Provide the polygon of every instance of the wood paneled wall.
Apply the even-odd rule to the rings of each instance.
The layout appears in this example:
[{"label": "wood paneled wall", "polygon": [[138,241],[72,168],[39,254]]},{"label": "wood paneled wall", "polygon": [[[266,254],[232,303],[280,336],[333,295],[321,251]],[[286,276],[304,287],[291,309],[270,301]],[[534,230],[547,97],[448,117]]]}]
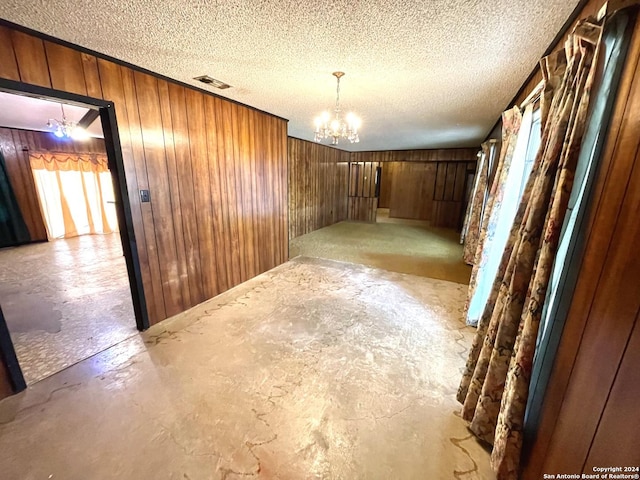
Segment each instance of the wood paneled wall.
[{"label": "wood paneled wall", "polygon": [[347,219],[347,196],[349,153],[341,150],[316,143],[289,137],[288,142],[289,200],[289,240],[299,236]]},{"label": "wood paneled wall", "polygon": [[[361,152],[351,153],[350,184],[350,219],[375,221],[375,208],[389,208],[391,217],[431,220],[433,226],[459,229],[465,207],[465,189],[468,170],[475,171],[477,148],[455,149]],[[381,167],[380,190],[380,197],[375,201],[364,199],[375,196],[375,167]],[[368,185],[368,188],[355,189],[360,185]]]},{"label": "wood paneled wall", "polygon": [[[110,101],[115,107],[143,283],[150,323],[155,323],[185,310],[285,261],[288,256],[287,227],[287,126],[285,120],[87,53],[4,26],[0,26],[0,77]],[[140,203],[139,189],[150,189],[150,203]]]},{"label": "wood paneled wall", "polygon": [[385,163],[383,167],[383,177],[391,178],[391,182],[388,205],[390,217],[416,219],[430,221],[433,226],[457,229],[461,227],[462,221],[462,216],[466,206],[466,189],[469,176],[475,173],[476,162],[465,161],[447,162],[395,162]]},{"label": "wood paneled wall", "polygon": [[541,422],[530,455],[523,459],[525,468],[523,478],[530,480],[542,478],[543,473],[560,472],[578,474],[582,472],[592,474],[594,466],[640,466],[640,449],[638,445],[640,418],[638,403],[640,396],[640,285],[638,278],[640,259],[637,250],[640,228],[638,213],[640,209],[640,23],[636,23],[634,34],[612,117],[591,209],[584,256],[542,408]]},{"label": "wood paneled wall", "polygon": [[349,173],[348,216],[349,220],[360,221],[374,222],[376,218],[376,214],[378,203],[378,199],[376,195],[377,181],[377,170],[380,166],[380,161],[370,161],[371,156],[358,153],[350,153]]},{"label": "wood paneled wall", "polygon": [[[390,162],[384,164],[382,174],[385,179],[385,202],[381,201],[379,205],[382,208],[389,208],[389,217],[423,220],[431,220],[439,164],[435,162]],[[445,166],[444,170],[446,173],[446,164],[442,164]]]},{"label": "wood paneled wall", "polygon": [[104,140],[92,138],[85,141],[62,140],[57,138],[50,133],[6,128],[0,128],[0,146],[6,162],[8,174],[32,241],[47,241],[46,227],[43,220],[28,156],[28,151],[80,153],[106,153]]}]

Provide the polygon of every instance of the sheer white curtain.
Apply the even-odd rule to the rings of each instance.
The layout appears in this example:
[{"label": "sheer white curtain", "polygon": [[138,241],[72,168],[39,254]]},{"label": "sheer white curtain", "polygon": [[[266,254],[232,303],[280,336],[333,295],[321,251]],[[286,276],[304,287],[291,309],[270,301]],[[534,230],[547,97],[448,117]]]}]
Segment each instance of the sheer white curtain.
[{"label": "sheer white curtain", "polygon": [[114,194],[111,176],[107,166],[107,158],[101,155],[56,154],[44,153],[30,153],[30,163],[49,239],[74,237],[80,235],[110,233],[118,230]]}]

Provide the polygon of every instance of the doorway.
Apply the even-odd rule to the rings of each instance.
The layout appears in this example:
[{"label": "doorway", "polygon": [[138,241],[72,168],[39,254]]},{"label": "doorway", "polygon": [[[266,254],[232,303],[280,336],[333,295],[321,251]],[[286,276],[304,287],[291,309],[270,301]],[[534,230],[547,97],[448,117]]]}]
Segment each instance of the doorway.
[{"label": "doorway", "polygon": [[25,380],[31,384],[110,347],[148,327],[146,311],[113,105],[101,100],[3,80],[0,84],[0,146],[9,184],[8,188],[15,201],[17,216],[23,219],[22,235],[16,235],[14,244],[4,242],[0,252],[0,302]]}]

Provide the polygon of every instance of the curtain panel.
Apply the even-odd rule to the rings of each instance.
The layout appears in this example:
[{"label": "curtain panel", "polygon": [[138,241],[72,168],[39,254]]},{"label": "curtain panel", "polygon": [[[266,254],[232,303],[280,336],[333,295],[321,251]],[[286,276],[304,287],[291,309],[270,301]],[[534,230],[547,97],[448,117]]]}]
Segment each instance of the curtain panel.
[{"label": "curtain panel", "polygon": [[541,63],[545,84],[542,96],[542,142],[519,206],[485,310],[479,320],[478,327],[459,389],[457,398],[463,404],[462,416],[470,422],[470,429],[481,439],[493,445],[491,462],[499,480],[514,479],[518,477],[524,415],[540,318],[561,228],[567,207],[586,122],[591,90],[594,80],[602,30],[591,18],[580,22],[569,37],[564,50],[543,59]]},{"label": "curtain panel", "polygon": [[488,258],[486,254],[496,232],[496,224],[498,216],[504,197],[506,181],[510,168],[522,121],[522,115],[518,106],[503,113],[502,118],[502,146],[498,163],[485,208],[484,217],[481,223],[469,286],[467,302],[465,309],[467,316],[467,325],[477,325],[477,318],[468,318],[469,307],[477,287],[478,274],[484,270]]},{"label": "curtain panel", "polygon": [[481,228],[487,195],[491,158],[495,148],[489,141],[482,144],[482,149],[476,172],[474,189],[468,206],[463,230],[464,238],[463,260],[468,264],[472,264],[474,260]]},{"label": "curtain panel", "polygon": [[77,154],[30,152],[29,159],[43,216],[49,239],[68,238],[85,234],[96,234],[111,233],[117,230],[117,222],[113,187],[106,156],[99,154]]},{"label": "curtain panel", "polygon": [[5,247],[19,245],[32,241],[10,181],[2,151],[0,149],[0,247]]}]

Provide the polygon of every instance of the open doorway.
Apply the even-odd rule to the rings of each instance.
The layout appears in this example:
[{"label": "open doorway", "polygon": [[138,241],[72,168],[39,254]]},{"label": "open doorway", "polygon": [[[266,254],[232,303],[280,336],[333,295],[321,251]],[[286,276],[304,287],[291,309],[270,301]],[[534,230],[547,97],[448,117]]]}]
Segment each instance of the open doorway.
[{"label": "open doorway", "polygon": [[0,238],[0,302],[26,383],[32,384],[120,342],[146,327],[147,323],[132,230],[123,169],[112,106],[105,102],[29,86],[29,93],[0,86],[0,179],[4,216]]}]

